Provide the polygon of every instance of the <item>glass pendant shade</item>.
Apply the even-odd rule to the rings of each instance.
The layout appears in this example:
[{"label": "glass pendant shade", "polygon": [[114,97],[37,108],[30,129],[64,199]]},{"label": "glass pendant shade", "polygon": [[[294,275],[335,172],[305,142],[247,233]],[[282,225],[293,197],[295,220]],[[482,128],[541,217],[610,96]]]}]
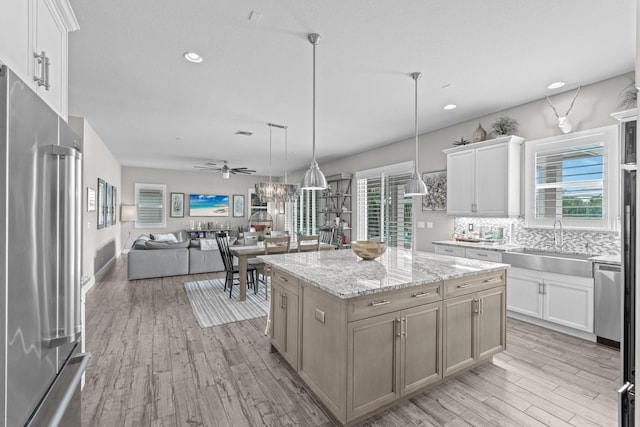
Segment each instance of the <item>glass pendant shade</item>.
[{"label": "glass pendant shade", "polygon": [[418,97],[417,84],[418,80],[423,75],[419,72],[415,72],[411,74],[411,76],[415,83],[415,106],[414,110],[415,114],[414,116],[415,130],[415,154],[414,171],[412,179],[405,184],[405,189],[404,196],[410,196],[427,195],[428,191],[427,186],[418,174]]},{"label": "glass pendant shade", "polygon": [[[287,149],[287,126],[269,123],[270,131],[270,135],[269,182],[262,182],[255,184],[255,189],[256,193],[262,202],[272,201],[273,202],[290,202],[296,199],[299,193],[299,186],[297,185],[287,183],[287,171],[286,167]],[[283,183],[271,182],[271,156],[272,128],[275,128],[285,129],[285,182]]]}]

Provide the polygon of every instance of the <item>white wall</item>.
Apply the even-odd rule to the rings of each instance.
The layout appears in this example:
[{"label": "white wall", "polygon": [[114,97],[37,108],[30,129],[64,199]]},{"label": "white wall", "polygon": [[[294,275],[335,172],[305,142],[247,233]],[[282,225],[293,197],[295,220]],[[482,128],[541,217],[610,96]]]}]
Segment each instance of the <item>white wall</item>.
[{"label": "white wall", "polygon": [[[494,120],[503,114],[517,120],[519,124],[518,135],[530,140],[561,134],[557,126],[556,117],[545,99],[536,101],[425,134],[419,136],[419,157],[420,172],[433,171],[446,169],[446,157],[441,150],[453,147],[452,142],[462,137],[471,140],[472,134],[480,122],[488,132]],[[574,132],[613,124],[617,122],[609,114],[619,110],[620,93],[631,82],[627,76],[619,76],[598,83],[583,87],[569,116]],[[412,160],[414,155],[414,139],[412,138],[345,158],[329,162],[319,162],[322,171],[327,175],[343,172],[352,173],[361,170]],[[420,206],[421,200],[416,198],[414,206],[416,221],[433,222],[433,229],[416,229],[416,249],[421,250],[433,251],[432,241],[446,239],[453,233],[453,217],[448,217],[445,213],[423,212]],[[571,90],[551,97],[553,104],[559,112],[564,112],[568,108],[575,91]],[[305,171],[296,171],[292,176],[291,183],[300,180]],[[452,110],[452,114],[456,114],[456,110]]]},{"label": "white wall", "polygon": [[[167,204],[172,192],[185,193],[185,218],[171,218],[167,212],[166,228],[134,228],[134,224],[125,224],[122,228],[122,242],[126,241],[130,225],[133,239],[142,234],[170,232],[189,229],[190,220],[197,222],[214,222],[220,224],[228,221],[233,229],[240,225],[248,225],[249,217],[249,205],[248,190],[254,187],[257,182],[268,180],[268,177],[253,175],[231,175],[229,179],[223,179],[222,174],[208,171],[186,171],[146,168],[122,167],[121,203],[127,205],[133,205],[135,200],[134,183],[163,184],[167,185]],[[229,217],[189,217],[189,194],[207,194],[230,195],[230,203],[234,194],[245,195],[245,216],[241,218],[234,218],[231,212]]]},{"label": "white wall", "polygon": [[118,257],[121,248],[120,237],[121,223],[101,229],[97,229],[97,211],[87,212],[87,187],[93,188],[97,192],[97,181],[99,177],[117,188],[117,197],[120,198],[121,178],[121,168],[120,164],[91,126],[84,118],[69,116],[69,125],[83,138],[83,157],[84,161],[83,168],[83,247],[82,276],[93,279],[96,272],[96,266],[102,265],[110,260],[95,259],[101,255],[100,248],[114,241],[116,250],[115,256]]}]

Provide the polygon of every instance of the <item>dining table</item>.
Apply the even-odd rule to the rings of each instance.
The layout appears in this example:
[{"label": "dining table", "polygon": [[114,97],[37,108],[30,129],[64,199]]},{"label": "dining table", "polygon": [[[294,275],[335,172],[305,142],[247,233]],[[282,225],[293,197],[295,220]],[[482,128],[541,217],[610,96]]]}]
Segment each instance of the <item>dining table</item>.
[{"label": "dining table", "polygon": [[[239,245],[241,246],[231,246],[230,248],[232,255],[236,256],[238,259],[240,290],[240,301],[246,301],[247,279],[247,273],[248,259],[257,257],[257,256],[266,254],[264,246],[252,245],[245,246]],[[320,243],[318,250],[333,250],[338,249],[336,245],[325,243]],[[290,242],[289,252],[297,252],[297,242]]]}]

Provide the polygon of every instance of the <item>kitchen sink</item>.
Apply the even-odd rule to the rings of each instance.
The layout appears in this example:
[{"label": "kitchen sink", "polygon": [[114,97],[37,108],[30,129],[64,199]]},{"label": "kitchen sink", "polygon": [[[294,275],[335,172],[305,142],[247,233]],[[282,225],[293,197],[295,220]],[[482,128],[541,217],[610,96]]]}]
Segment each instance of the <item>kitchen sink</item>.
[{"label": "kitchen sink", "polygon": [[521,250],[504,252],[502,262],[509,264],[513,267],[571,275],[591,278],[593,275],[592,261],[590,259],[591,255],[577,254],[572,254],[568,253],[525,248]]}]

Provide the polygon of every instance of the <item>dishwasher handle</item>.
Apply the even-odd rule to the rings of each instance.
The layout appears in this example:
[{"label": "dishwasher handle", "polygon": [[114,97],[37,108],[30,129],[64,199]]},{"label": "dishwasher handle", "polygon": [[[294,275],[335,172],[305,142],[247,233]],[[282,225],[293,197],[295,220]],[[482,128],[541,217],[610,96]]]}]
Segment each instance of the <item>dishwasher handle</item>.
[{"label": "dishwasher handle", "polygon": [[610,265],[602,264],[598,264],[597,267],[598,270],[603,271],[617,272],[621,272],[621,267],[619,266]]}]

